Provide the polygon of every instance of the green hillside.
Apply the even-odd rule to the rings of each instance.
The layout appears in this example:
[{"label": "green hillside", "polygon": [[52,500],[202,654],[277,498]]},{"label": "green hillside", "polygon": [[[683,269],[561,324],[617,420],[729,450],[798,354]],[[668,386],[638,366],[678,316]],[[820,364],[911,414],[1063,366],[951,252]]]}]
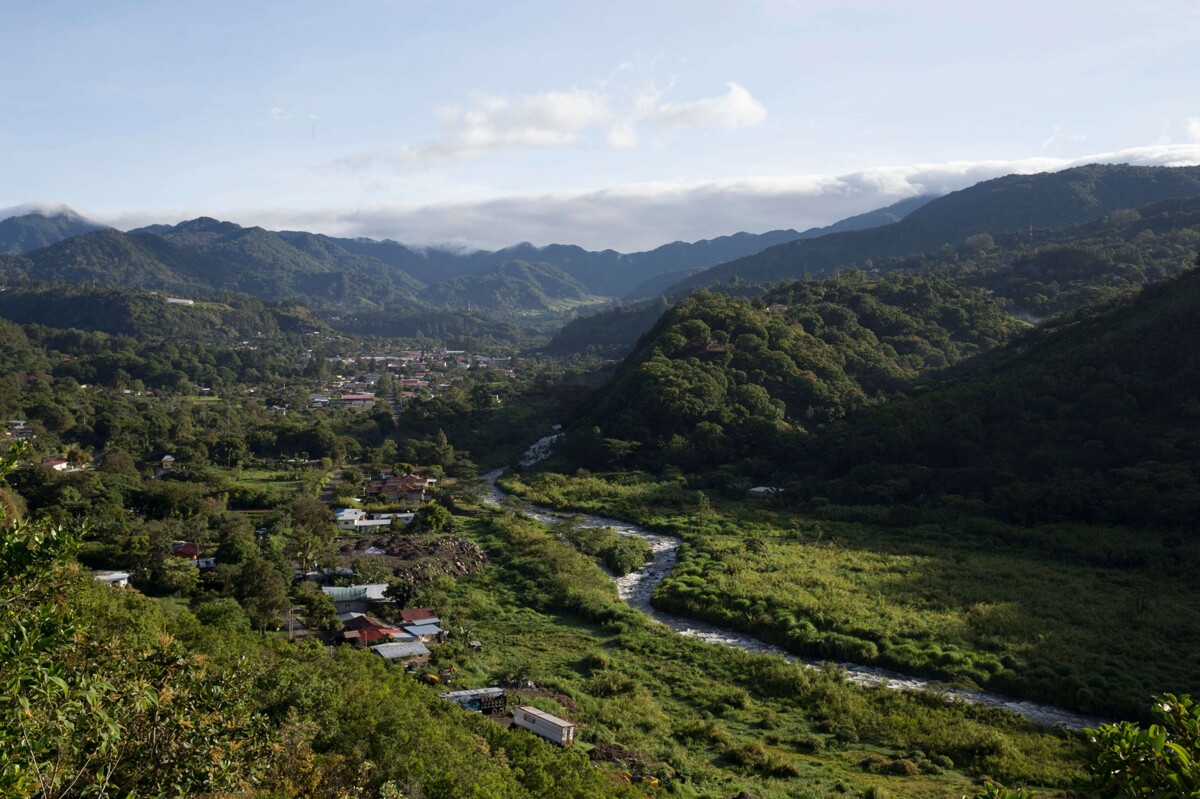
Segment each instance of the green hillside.
[{"label": "green hillside", "polygon": [[562,356],[579,355],[595,355],[606,358],[620,359],[632,349],[639,338],[648,331],[670,306],[663,297],[632,305],[609,308],[575,318],[562,327],[542,350],[545,354]]},{"label": "green hillside", "polygon": [[1200,362],[1195,353],[1200,337],[1200,272],[1192,271],[1112,304],[1097,314],[1077,314],[1027,336],[914,397],[875,408],[815,437],[796,453],[795,471],[805,477],[804,495],[824,495],[844,502],[947,503],[964,498],[1017,521],[1077,520],[1119,522],[1190,530],[1200,518]]},{"label": "green hillside", "polygon": [[599,393],[574,429],[570,447],[574,458],[584,465],[634,464],[656,468],[673,465],[688,469],[711,467],[783,451],[804,431],[892,395],[915,377],[999,345],[1024,328],[981,291],[960,289],[947,281],[900,275],[870,281],[860,274],[841,279],[790,284],[753,301],[701,292],[666,313],[622,365],[611,384]]},{"label": "green hillside", "polygon": [[980,183],[929,202],[894,224],[791,242],[709,269],[673,286],[673,294],[738,279],[759,283],[798,278],[807,271],[820,275],[838,268],[867,267],[880,260],[941,251],[944,246],[953,251],[973,236],[1058,230],[1073,225],[1085,223],[1114,212],[1170,199],[1200,196],[1200,167],[1146,167],[1123,165],[1089,165],[1059,172],[1034,175],[1012,175]]},{"label": "green hillside", "polygon": [[58,286],[18,287],[0,292],[0,316],[19,324],[35,324],[53,328],[86,330],[133,337],[141,341],[162,339],[221,344],[229,344],[244,340],[300,343],[314,333],[333,334],[328,325],[304,306],[271,304],[244,295],[230,294],[214,300],[196,300],[190,305],[167,303],[167,296],[125,289],[93,288],[76,285]]},{"label": "green hillside", "polygon": [[556,311],[572,307],[603,302],[603,298],[591,294],[583,284],[561,269],[546,263],[534,263],[523,261],[507,261],[479,275],[464,275],[438,283],[422,294],[422,300],[436,307],[469,307],[510,313]]}]

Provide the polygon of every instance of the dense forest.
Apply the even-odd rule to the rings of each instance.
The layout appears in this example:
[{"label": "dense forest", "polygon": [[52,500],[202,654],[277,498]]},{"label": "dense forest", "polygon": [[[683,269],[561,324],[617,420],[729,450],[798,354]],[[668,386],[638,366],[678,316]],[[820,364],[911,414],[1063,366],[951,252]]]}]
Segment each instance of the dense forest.
[{"label": "dense forest", "polygon": [[1200,272],[1191,272],[1118,301],[1100,312],[1063,318],[914,397],[874,409],[812,438],[798,462],[807,465],[795,471],[811,479],[803,493],[859,502],[918,503],[954,495],[980,501],[1006,517],[1020,521],[1062,520],[1107,521],[1190,529],[1200,517],[1200,496],[1193,489],[1200,465],[1196,460],[1200,377],[1193,348],[1177,345],[1200,337]]},{"label": "dense forest", "polygon": [[[1006,314],[984,291],[960,289],[946,281],[899,274],[880,281],[858,274],[841,279],[796,283],[750,301],[719,294],[699,293],[667,311],[573,428],[565,448],[578,463],[592,467],[627,465],[661,468],[670,465],[693,470],[751,459],[766,464],[785,460],[804,432],[895,393],[917,376],[994,347],[1020,332],[1026,326]],[[750,473],[765,468],[750,464]]]}]

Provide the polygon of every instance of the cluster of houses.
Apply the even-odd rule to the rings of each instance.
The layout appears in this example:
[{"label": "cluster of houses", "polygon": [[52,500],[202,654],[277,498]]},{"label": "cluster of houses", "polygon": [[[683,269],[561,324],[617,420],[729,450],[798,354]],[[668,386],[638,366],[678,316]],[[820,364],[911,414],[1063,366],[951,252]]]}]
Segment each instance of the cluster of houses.
[{"label": "cluster of houses", "polygon": [[368,481],[364,491],[366,496],[378,498],[393,503],[402,502],[424,503],[428,498],[428,494],[436,488],[437,479],[412,474],[396,475],[389,469],[385,469]]},{"label": "cluster of houses", "polygon": [[340,610],[339,617],[344,627],[335,640],[340,643],[369,648],[374,653],[385,660],[399,662],[409,669],[428,665],[431,653],[426,644],[446,642],[448,636],[433,608],[414,608],[399,611],[399,621],[385,621],[361,611],[348,610],[349,606],[363,608],[368,601],[385,601],[386,584],[368,584],[347,587],[327,586],[322,588]]},{"label": "cluster of houses", "polygon": [[[399,622],[384,621],[363,612],[347,612],[338,615],[345,627],[338,637],[340,643],[369,648],[374,654],[388,661],[402,663],[407,669],[422,668],[428,665],[432,654],[426,644],[446,642],[447,634],[432,608],[415,608],[399,611]],[[518,706],[512,711],[512,723],[560,746],[568,746],[574,743],[576,728],[574,723],[531,706]],[[441,693],[441,697],[466,709],[489,715],[503,715],[507,709],[507,695],[498,686]],[[344,588],[328,587],[322,588],[338,604],[369,599],[382,599],[382,590],[386,590],[386,584],[371,584]],[[481,648],[479,642],[471,641],[472,647]]]},{"label": "cluster of houses", "polygon": [[[349,379],[340,379],[331,385],[327,394],[313,395],[314,407],[358,407],[350,397],[363,396],[373,391],[385,373],[393,378],[397,387],[397,397],[401,402],[430,396],[451,386],[458,378],[455,372],[468,369],[487,369],[509,379],[516,377],[511,357],[495,357],[441,348],[432,348],[425,350],[407,350],[391,355],[370,356],[374,371]],[[358,366],[363,359],[334,357],[329,360],[338,366]],[[316,404],[323,399],[326,404]]]}]

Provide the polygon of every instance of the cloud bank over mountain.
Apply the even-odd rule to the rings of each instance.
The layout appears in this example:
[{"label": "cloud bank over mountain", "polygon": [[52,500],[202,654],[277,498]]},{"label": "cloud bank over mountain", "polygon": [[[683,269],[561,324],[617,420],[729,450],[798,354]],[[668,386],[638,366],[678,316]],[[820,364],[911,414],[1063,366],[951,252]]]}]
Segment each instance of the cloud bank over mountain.
[{"label": "cloud bank over mountain", "polygon": [[503,196],[467,202],[420,205],[367,204],[351,208],[295,209],[228,209],[196,208],[170,212],[148,210],[115,215],[88,214],[90,219],[124,228],[206,214],[274,229],[303,229],[335,235],[393,239],[417,245],[445,244],[494,250],[523,240],[537,244],[572,243],[591,249],[644,250],[675,240],[691,241],[737,232],[820,226],[919,194],[941,194],[1006,174],[1054,171],[1093,162],[1167,166],[1200,165],[1200,143],[1146,146],[1070,159],[1041,157],[1012,160],[969,161],[874,167],[841,174],[735,178],[692,183],[654,183],[630,184],[588,191]]}]

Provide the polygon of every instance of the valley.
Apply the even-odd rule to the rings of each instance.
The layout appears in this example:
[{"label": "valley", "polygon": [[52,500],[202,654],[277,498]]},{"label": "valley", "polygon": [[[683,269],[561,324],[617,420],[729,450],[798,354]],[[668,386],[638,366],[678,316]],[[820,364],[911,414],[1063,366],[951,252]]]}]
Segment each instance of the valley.
[{"label": "valley", "polygon": [[[0,231],[0,414],[4,444],[0,555],[10,580],[0,594],[7,726],[0,733],[0,787],[13,796],[82,796],[72,785],[110,780],[125,794],[266,796],[822,798],[1116,796],[1103,755],[1151,723],[1187,726],[1200,654],[1197,518],[1196,320],[1200,318],[1200,187],[1193,168],[1099,166],[999,179],[933,199],[925,195],[820,229],[735,235],[627,254],[560,245],[471,252],[236,225],[205,217],[122,232],[69,215],[11,217]],[[570,747],[559,749],[510,724],[517,708],[532,708],[574,725]],[[446,689],[500,691],[500,724],[440,699]],[[147,746],[158,753],[151,769],[131,755]],[[44,752],[66,765],[47,778]],[[1016,220],[1039,219],[1032,237]]]}]

